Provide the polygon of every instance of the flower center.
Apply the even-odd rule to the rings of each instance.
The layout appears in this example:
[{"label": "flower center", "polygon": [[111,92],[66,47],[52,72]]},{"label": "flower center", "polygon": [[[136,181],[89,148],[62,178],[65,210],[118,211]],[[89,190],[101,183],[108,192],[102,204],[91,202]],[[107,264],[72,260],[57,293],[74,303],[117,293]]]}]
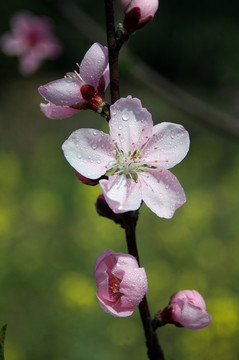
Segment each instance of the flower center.
[{"label": "flower center", "polygon": [[129,152],[125,154],[121,149],[120,151],[116,145],[116,164],[110,169],[106,172],[107,177],[108,176],[115,175],[125,175],[127,179],[132,179],[136,182],[138,177],[138,173],[141,172],[146,171],[149,167],[148,165],[144,163],[140,154],[140,150],[135,150],[133,153]]},{"label": "flower center", "polygon": [[115,297],[119,298],[123,295],[120,291],[120,282],[122,281],[115,276],[114,275],[110,275],[109,278],[109,292],[111,296],[115,298]]}]

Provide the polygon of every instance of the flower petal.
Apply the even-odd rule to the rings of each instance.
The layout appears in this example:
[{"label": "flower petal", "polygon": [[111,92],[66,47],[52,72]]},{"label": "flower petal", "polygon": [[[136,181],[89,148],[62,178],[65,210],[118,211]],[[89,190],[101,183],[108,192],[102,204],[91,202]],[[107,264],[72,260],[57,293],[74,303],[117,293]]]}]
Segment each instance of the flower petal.
[{"label": "flower petal", "polygon": [[82,175],[90,179],[96,179],[104,175],[107,170],[112,167],[111,162],[115,160],[115,154],[114,145],[111,143],[109,135],[104,133],[101,131],[93,129],[86,129],[82,128],[73,132],[70,136],[64,143],[62,147],[64,154],[70,165]]},{"label": "flower petal", "polygon": [[201,329],[208,326],[211,322],[212,319],[210,314],[206,311],[203,310],[199,307],[197,307],[193,305],[188,302],[184,302],[183,307],[181,312],[181,316],[178,320],[179,323],[183,326],[189,329],[195,330],[197,329]]},{"label": "flower petal", "polygon": [[104,79],[105,83],[104,91],[105,90],[106,90],[109,84],[110,80],[109,66],[108,64],[103,74]]},{"label": "flower petal", "polygon": [[97,297],[99,304],[104,311],[114,316],[119,317],[126,317],[130,316],[134,312],[134,308],[129,308],[131,309],[125,308],[124,309],[121,305],[120,298],[117,303],[113,303],[104,299],[103,301],[97,293]]},{"label": "flower petal", "polygon": [[109,122],[110,131],[110,135],[113,141],[117,144],[119,148],[125,152],[139,150],[143,144],[145,144],[148,139],[152,134],[153,124],[151,115],[146,109],[142,107],[141,102],[139,99],[129,96],[126,98],[122,98],[115,102],[110,108],[111,118]]},{"label": "flower petal", "polygon": [[51,103],[47,103],[47,104],[42,103],[41,102],[40,107],[45,116],[51,119],[60,119],[69,117],[79,112],[79,110],[71,108],[72,107],[66,106],[57,106]]},{"label": "flower petal", "polygon": [[127,178],[123,175],[119,176],[120,175],[113,175],[115,176],[110,176],[108,180],[100,180],[99,182],[106,201],[113,212],[118,213],[122,213],[138,209],[140,206],[142,198],[141,199],[140,185],[132,180]]},{"label": "flower petal", "polygon": [[142,198],[146,205],[158,216],[164,218],[172,218],[176,209],[185,203],[186,199],[184,191],[176,177],[171,172],[167,170],[159,171],[155,170],[150,172],[145,173],[141,173],[138,178],[141,184]]},{"label": "flower petal", "polygon": [[69,106],[74,105],[80,102],[84,102],[84,98],[83,100],[80,89],[81,85],[80,79],[67,77],[53,81],[45,85],[39,87],[38,90],[41,95],[46,100],[54,104],[59,106],[63,106],[67,105]]},{"label": "flower petal", "polygon": [[124,294],[121,297],[121,305],[124,307],[132,307],[134,308],[139,305],[139,304],[148,290],[147,277],[144,268],[137,268],[129,270],[128,270],[121,282],[120,285],[120,292]]},{"label": "flower petal", "polygon": [[80,65],[80,74],[85,83],[94,86],[94,88],[97,88],[98,83],[105,70],[108,63],[108,51],[107,47],[105,47],[98,43],[94,43],[89,49],[86,53]]},{"label": "flower petal", "polygon": [[148,162],[158,162],[157,166],[161,168],[170,168],[181,162],[186,155],[189,149],[190,142],[188,132],[184,128],[184,127],[178,124],[164,122],[159,124],[158,124],[153,127],[153,136],[149,140],[145,146],[143,150],[144,154],[144,159]]},{"label": "flower petal", "polygon": [[109,265],[113,268],[115,266],[116,262],[116,253],[110,249],[106,249],[104,252],[99,255],[95,263],[94,269],[94,273],[96,273],[97,270],[100,263],[106,258],[107,258],[107,263],[109,263],[109,259],[111,259],[111,261]]}]

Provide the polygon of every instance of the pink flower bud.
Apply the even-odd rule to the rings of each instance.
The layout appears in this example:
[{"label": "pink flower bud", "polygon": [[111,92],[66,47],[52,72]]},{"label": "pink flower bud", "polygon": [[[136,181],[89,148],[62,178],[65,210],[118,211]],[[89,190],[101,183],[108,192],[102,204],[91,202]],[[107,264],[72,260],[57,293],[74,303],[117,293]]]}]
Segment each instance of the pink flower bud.
[{"label": "pink flower bud", "polygon": [[195,290],[184,290],[176,293],[171,297],[169,304],[167,308],[168,312],[170,315],[170,321],[168,322],[172,322],[178,325],[190,329],[200,329],[206,327],[210,324],[212,319],[210,314],[206,310],[206,305],[204,300],[202,296]]},{"label": "pink flower bud", "polygon": [[158,8],[158,5],[159,1],[157,0],[120,0],[120,2],[125,12],[124,26],[129,32],[133,32],[138,29],[146,25],[154,16]]},{"label": "pink flower bud", "polygon": [[121,253],[116,253],[108,248],[96,260],[94,272],[94,276],[97,286],[97,298],[102,309],[112,315],[119,317],[125,317],[130,316],[142,300],[148,289],[146,274],[144,268],[139,267],[136,259],[132,255]]},{"label": "pink flower bud", "polygon": [[105,198],[103,194],[100,194],[97,199],[95,206],[96,206],[96,209],[99,215],[107,218],[112,220],[116,220],[118,216],[118,215],[113,212],[110,208],[106,201],[105,202]]}]

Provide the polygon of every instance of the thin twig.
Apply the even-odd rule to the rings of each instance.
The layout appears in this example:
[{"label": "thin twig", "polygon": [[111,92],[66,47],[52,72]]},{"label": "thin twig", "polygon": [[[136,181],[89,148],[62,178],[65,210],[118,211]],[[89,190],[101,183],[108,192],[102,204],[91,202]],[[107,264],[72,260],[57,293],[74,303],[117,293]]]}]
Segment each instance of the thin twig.
[{"label": "thin twig", "polygon": [[[151,317],[147,300],[146,296],[145,296],[139,305],[139,309],[142,323],[144,328],[145,335],[147,348],[148,349],[147,353],[150,360],[164,360],[163,352],[160,345],[158,341],[157,335],[153,328],[152,323]],[[124,221],[125,219],[124,225],[125,231],[128,250],[129,254],[133,255],[137,260],[138,264],[140,265],[139,255],[138,254],[136,238],[135,231],[135,222],[131,212],[124,213]]]},{"label": "thin twig", "polygon": [[107,41],[109,58],[110,78],[111,101],[112,104],[117,101],[120,97],[119,84],[119,79],[118,62],[119,52],[116,41],[115,33],[114,16],[114,12],[113,1],[111,0],[105,0],[105,11],[106,19]]}]

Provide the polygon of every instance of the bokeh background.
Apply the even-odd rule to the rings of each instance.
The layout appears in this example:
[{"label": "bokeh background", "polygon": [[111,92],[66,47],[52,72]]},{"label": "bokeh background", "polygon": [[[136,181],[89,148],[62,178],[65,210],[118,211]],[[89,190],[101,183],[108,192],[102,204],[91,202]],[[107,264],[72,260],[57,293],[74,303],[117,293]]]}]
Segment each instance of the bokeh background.
[{"label": "bokeh background", "polygon": [[[64,45],[64,52],[58,60],[45,62],[39,71],[27,78],[19,75],[17,59],[0,53],[1,74],[0,103],[0,325],[8,324],[6,343],[6,360],[54,360],[147,359],[143,333],[137,309],[131,317],[123,319],[114,318],[102,311],[96,300],[93,268],[96,257],[106,248],[126,252],[123,229],[96,214],[94,203],[100,191],[99,187],[88,187],[77,181],[73,170],[65,160],[60,145],[78,127],[95,127],[107,131],[107,123],[93,112],[82,112],[69,119],[54,121],[45,118],[39,109],[41,98],[37,91],[38,86],[61,77],[67,72],[75,69],[92,42],[99,41],[100,33],[93,30],[87,17],[65,7],[65,2],[48,1],[12,0],[0,4],[0,34],[9,31],[9,18],[19,9],[28,9],[36,15],[47,15],[54,21],[56,34]],[[157,331],[167,360],[225,360],[239,360],[239,260],[238,218],[239,210],[238,192],[239,182],[238,125],[239,73],[239,6],[237,1],[195,0],[162,0],[157,15],[149,25],[132,36],[127,46],[131,55],[123,51],[120,61],[121,96],[136,95],[153,115],[154,122],[169,121],[183,124],[191,134],[191,149],[186,159],[173,170],[184,187],[188,202],[177,211],[172,221],[158,218],[143,205],[137,228],[138,244],[142,266],[146,268],[149,284],[148,299],[152,313],[165,306],[173,292],[182,289],[197,289],[204,297],[213,320],[209,328],[197,331],[168,326]],[[104,30],[104,1],[75,0],[75,5]],[[138,69],[139,58],[177,87],[175,92],[158,81],[154,81]],[[192,114],[190,100],[175,102],[179,95],[179,88],[203,102]],[[233,116],[232,127],[224,123],[223,116]],[[217,110],[213,124],[208,112],[211,107]],[[117,20],[122,20],[122,13],[117,10]]]}]

